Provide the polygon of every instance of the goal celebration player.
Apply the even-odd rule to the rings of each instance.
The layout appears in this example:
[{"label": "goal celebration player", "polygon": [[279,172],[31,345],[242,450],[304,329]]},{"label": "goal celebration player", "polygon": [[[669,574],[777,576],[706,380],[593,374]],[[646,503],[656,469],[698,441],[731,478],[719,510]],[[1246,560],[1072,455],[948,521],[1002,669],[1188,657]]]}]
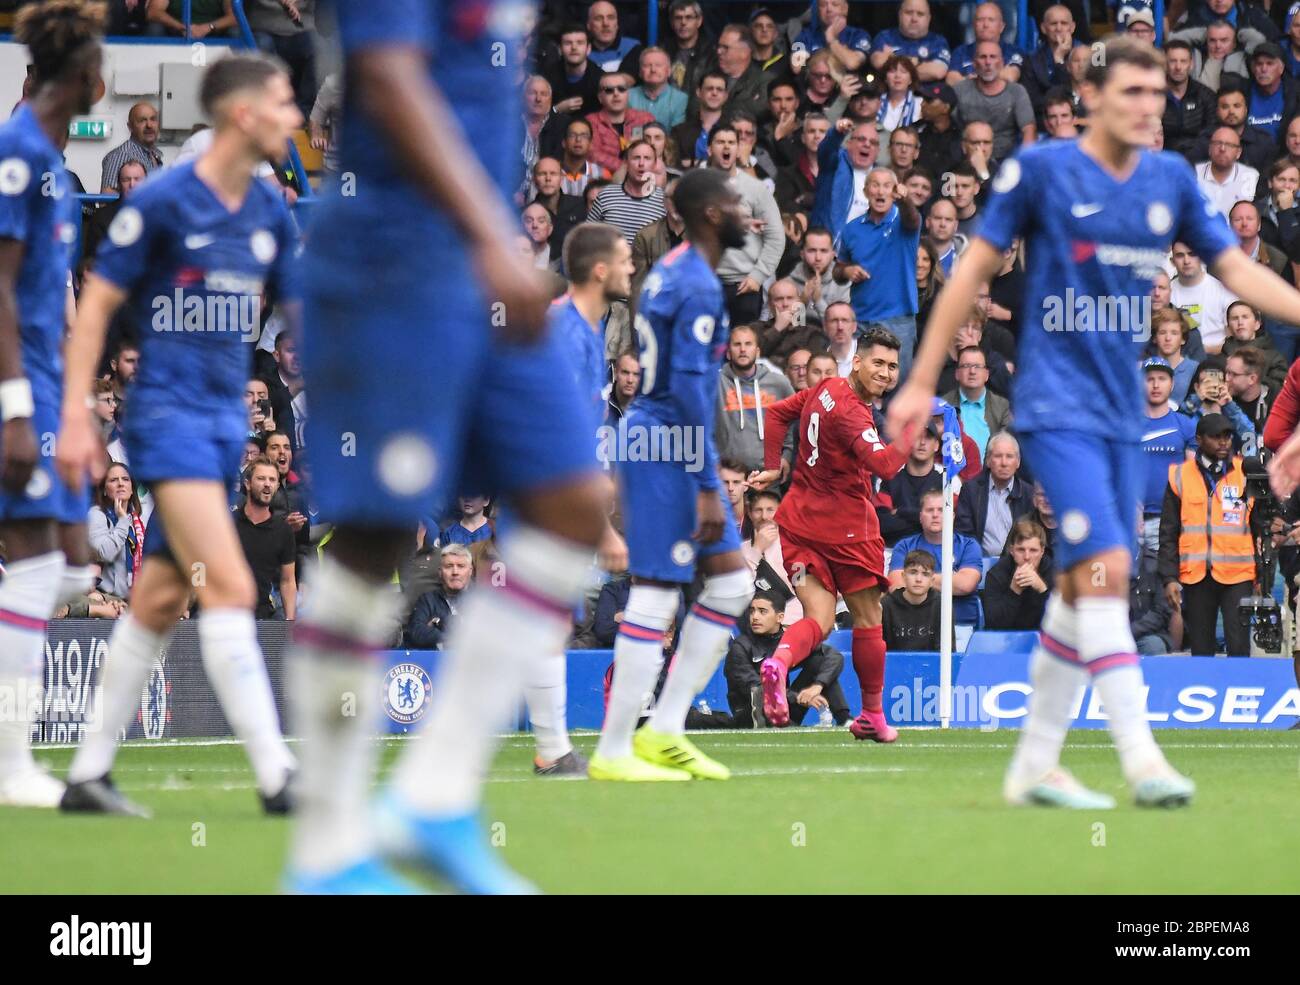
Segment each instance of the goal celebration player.
[{"label": "goal celebration player", "polygon": [[881,592],[888,590],[883,541],[870,497],[872,473],[889,479],[905,464],[912,442],[908,436],[886,447],[874,421],[872,404],[897,386],[900,340],[886,329],[873,328],[859,338],[849,378],[832,377],[766,408],[765,471],[750,474],[752,488],[765,489],[779,478],[782,444],[791,422],[798,420],[799,444],[789,489],[776,514],[784,564],[806,616],[786,629],[776,650],[761,666],[764,715],[773,726],[784,726],[790,721],[786,694],[788,673],[808,656],[834,628],[838,591],[853,618],[852,661],[861,688],[862,712],[849,728],[855,738],[887,743],[896,740],[898,731],[887,723],[882,704],[886,648],[883,636]]},{"label": "goal celebration player", "polygon": [[[739,197],[720,170],[689,171],[677,184],[673,200],[686,225],[685,241],[665,255],[645,277],[635,322],[643,375],[641,390],[620,426],[647,448],[659,434],[695,435],[676,444],[680,448],[694,447],[701,453],[690,460],[620,461],[618,476],[632,584],[614,647],[614,671],[604,725],[588,771],[591,779],[635,782],[730,778],[729,769],[702,753],[683,733],[691,701],[705,686],[723,656],[737,617],[747,609],[752,595],[752,579],[742,555],[735,520],[722,494],[712,434],[716,380],[729,333],[721,285],[714,271],[725,249],[743,246],[745,231]],[[662,664],[663,636],[674,623],[681,586],[694,580],[697,565],[704,575],[704,587],[684,620],[672,665],[649,722],[636,730],[647,694],[652,693]]]},{"label": "goal celebration player", "polygon": [[[71,118],[90,111],[100,79],[103,7],[74,0],[53,0],[23,7],[16,16],[15,37],[29,48],[34,72],[33,93],[0,128],[0,418],[3,422],[0,450],[0,534],[5,546],[5,573],[0,585],[0,690],[11,706],[0,719],[0,806],[55,808],[64,792],[64,785],[38,767],[29,751],[32,719],[41,715],[46,622],[64,598],[83,593],[90,587],[89,550],[84,527],[89,503],[84,484],[64,483],[56,471],[48,436],[57,430],[63,388],[61,351],[69,293],[69,249],[75,239],[76,205],[62,155]],[[82,402],[79,414],[88,426],[91,414]]]},{"label": "goal celebration player", "polygon": [[1188,243],[1229,290],[1285,324],[1300,321],[1300,294],[1238,248],[1236,237],[1198,188],[1192,168],[1176,153],[1150,151],[1166,101],[1165,57],[1145,42],[1126,35],[1108,41],[1089,67],[1081,90],[1091,126],[1078,141],[1053,141],[1025,149],[1001,165],[978,231],[934,308],[909,379],[889,405],[890,426],[924,420],[948,349],[981,283],[995,275],[1012,240],[1023,236],[1028,256],[1020,349],[1013,401],[1023,454],[1059,519],[1058,556],[1062,571],[1047,606],[1030,670],[1033,693],[1003,789],[1008,801],[1091,809],[1113,807],[1113,798],[1088,790],[1059,765],[1060,755],[1080,688],[1089,681],[1103,703],[1123,773],[1138,805],[1168,807],[1190,803],[1195,785],[1166,762],[1147,721],[1142,675],[1129,623],[1128,596],[1143,474],[1140,439],[1144,418],[1138,359],[1149,330],[1146,300],[1174,240]]},{"label": "goal celebration player", "polygon": [[[507,198],[522,180],[522,119],[505,110],[522,99],[513,59],[522,48],[523,5],[499,0],[468,4],[434,0],[345,0],[336,6],[347,77],[339,180],[316,207],[304,263],[304,370],[316,396],[307,428],[319,509],[338,524],[296,631],[290,663],[291,723],[301,738],[297,813],[285,883],[292,892],[369,893],[404,890],[384,859],[400,858],[468,893],[526,892],[533,888],[508,868],[488,841],[478,808],[496,737],[513,720],[531,662],[563,650],[604,529],[609,486],[597,469],[588,417],[563,340],[545,330],[548,299],[538,274],[516,250]],[[386,640],[400,604],[389,582],[420,515],[465,489],[497,491],[512,521],[497,528],[503,585],[470,589],[448,641],[418,740],[406,746],[374,813],[369,802],[376,752],[374,733],[383,673],[373,653]]]},{"label": "goal celebration player", "polygon": [[283,739],[254,619],[255,587],[229,507],[229,493],[239,469],[248,429],[242,394],[250,369],[250,342],[260,327],[260,299],[264,293],[291,315],[298,297],[293,268],[297,234],[282,195],[255,175],[265,158],[284,158],[291,135],[303,122],[283,65],[263,55],[235,54],[214,63],[203,75],[200,102],[215,124],[212,145],[200,158],[168,169],[140,186],[116,215],[88,276],[67,352],[66,385],[56,459],[68,482],[103,469],[102,447],[85,412],[109,323],[119,306],[129,303],[142,327],[140,368],[133,381],[123,434],[134,477],[150,487],[157,505],[145,538],[144,559],[132,589],[130,611],[114,627],[106,656],[98,721],[86,734],[71,765],[62,807],[66,811],[145,813],[118,792],[109,778],[119,730],[129,725],[139,707],[141,690],[170,629],[186,610],[192,590],[201,605],[197,628],[204,670],[227,719],[246,747],[265,811],[284,814],[291,808],[289,785],[296,763]]}]

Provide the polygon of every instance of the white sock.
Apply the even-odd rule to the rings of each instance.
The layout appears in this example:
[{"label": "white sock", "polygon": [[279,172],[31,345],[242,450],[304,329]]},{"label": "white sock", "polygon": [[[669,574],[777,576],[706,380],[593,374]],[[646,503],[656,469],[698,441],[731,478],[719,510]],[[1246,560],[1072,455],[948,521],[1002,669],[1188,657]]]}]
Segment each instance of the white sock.
[{"label": "white sock", "polygon": [[1008,774],[1011,783],[1018,786],[1034,784],[1059,765],[1060,753],[1069,729],[1072,711],[1080,689],[1086,683],[1087,675],[1080,662],[1077,650],[1078,630],[1076,611],[1053,590],[1047,605],[1038,642],[1031,656],[1030,669],[1033,692],[1028,703],[1028,711]]},{"label": "white sock", "polygon": [[65,566],[54,608],[58,608],[87,594],[94,587],[94,582],[89,565],[75,566]]},{"label": "white sock", "polygon": [[633,584],[616,637],[614,651],[614,672],[604,721],[596,752],[601,758],[616,759],[631,755],[633,734],[641,714],[653,692],[663,661],[663,639],[675,616],[679,602],[679,591],[671,588]]},{"label": "white sock", "polygon": [[649,724],[651,728],[668,735],[683,734],[687,714],[693,699],[706,685],[726,651],[737,618],[749,605],[753,592],[752,576],[746,569],[706,578],[703,590],[686,618],[671,669]]},{"label": "white sock", "polygon": [[525,697],[530,719],[535,736],[537,757],[545,763],[552,763],[569,753],[573,749],[567,730],[567,663],[565,653],[561,652],[539,655],[528,670]]},{"label": "white sock", "polygon": [[61,553],[53,552],[15,562],[8,566],[0,583],[0,777],[28,771],[35,766],[30,749],[31,727],[43,716],[44,652],[45,634],[65,561]]},{"label": "white sock", "polygon": [[227,608],[202,611],[198,619],[198,633],[203,666],[224,714],[235,733],[243,742],[262,794],[272,795],[280,791],[296,762],[283,739],[263,656],[257,641],[254,615],[248,610]]},{"label": "white sock", "polygon": [[496,745],[496,734],[508,726],[519,705],[525,673],[537,656],[562,650],[572,628],[572,610],[589,581],[591,549],[532,527],[520,527],[502,542],[501,553],[507,577],[503,587],[473,589],[451,631],[446,654],[433,688],[432,702],[420,740],[408,747],[397,764],[393,789],[406,804],[423,815],[457,816],[474,810],[480,798],[482,782]]},{"label": "white sock", "polygon": [[119,730],[128,727],[141,705],[142,690],[164,644],[164,636],[147,629],[129,613],[117,622],[111,634],[97,695],[98,702],[93,723],[89,724],[69,770],[69,782],[83,782],[98,778],[110,772],[115,758]]},{"label": "white sock", "polygon": [[371,856],[373,850],[369,817],[370,792],[380,747],[376,739],[377,709],[383,671],[372,651],[384,641],[401,606],[401,596],[386,584],[372,584],[327,556],[315,574],[312,598],[294,632],[295,646],[288,665],[290,724],[299,738],[299,771],[295,783],[295,825],[290,851],[294,870],[317,875],[338,871]]},{"label": "white sock", "polygon": [[1143,680],[1129,623],[1127,598],[1089,597],[1076,600],[1080,637],[1079,653],[1108,717],[1108,725],[1120,759],[1122,770],[1129,783],[1166,764],[1147,722]]}]

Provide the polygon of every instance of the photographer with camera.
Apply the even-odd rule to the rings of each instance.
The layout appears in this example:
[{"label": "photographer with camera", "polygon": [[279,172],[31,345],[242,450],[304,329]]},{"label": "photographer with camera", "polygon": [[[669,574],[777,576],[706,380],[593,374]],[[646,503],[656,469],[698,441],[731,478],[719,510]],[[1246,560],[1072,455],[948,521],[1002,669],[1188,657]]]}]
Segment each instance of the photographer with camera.
[{"label": "photographer with camera", "polygon": [[1226,649],[1229,656],[1250,655],[1249,632],[1239,616],[1239,602],[1251,595],[1256,574],[1254,538],[1250,527],[1254,502],[1248,498],[1242,456],[1233,454],[1234,426],[1222,413],[1206,413],[1196,425],[1199,450],[1195,457],[1169,467],[1169,479],[1161,513],[1158,569],[1170,607],[1183,613],[1186,643],[1193,655],[1214,655],[1216,648],[1215,624],[1218,611],[1223,613]]}]

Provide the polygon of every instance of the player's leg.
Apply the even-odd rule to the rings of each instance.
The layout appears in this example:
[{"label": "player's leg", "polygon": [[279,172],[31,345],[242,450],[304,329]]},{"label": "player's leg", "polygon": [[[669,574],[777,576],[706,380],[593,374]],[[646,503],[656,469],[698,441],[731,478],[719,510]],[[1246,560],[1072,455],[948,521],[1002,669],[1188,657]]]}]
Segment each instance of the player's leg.
[{"label": "player's leg", "polygon": [[575,752],[567,728],[567,660],[565,651],[561,650],[550,654],[538,654],[526,671],[525,697],[536,746],[534,772],[543,776],[587,775],[587,764],[585,759]]},{"label": "player's leg", "polygon": [[878,585],[845,592],[844,599],[853,620],[851,658],[861,692],[862,710],[859,716],[850,726],[850,732],[858,739],[869,739],[877,742],[888,743],[897,740],[898,731],[888,723],[883,710],[883,696],[886,650],[882,629],[881,589]]},{"label": "player's leg", "polygon": [[835,626],[836,593],[827,586],[833,584],[833,579],[824,558],[801,541],[783,532],[781,538],[784,562],[797,598],[803,607],[804,618],[787,627],[776,649],[759,670],[763,685],[764,715],[771,724],[780,727],[789,723],[789,708],[786,696],[788,676],[829,634]]},{"label": "player's leg", "polygon": [[44,634],[58,594],[65,558],[58,549],[54,522],[48,519],[8,520],[0,531],[8,561],[0,587],[0,694],[6,697],[12,713],[0,716],[0,805],[56,808],[63,793],[63,785],[39,768],[30,753],[31,726],[43,716]]},{"label": "player's leg", "polygon": [[[730,771],[698,750],[684,735],[686,715],[695,696],[705,687],[724,656],[737,619],[748,607],[753,595],[753,579],[737,544],[734,549],[703,555],[698,564],[705,576],[703,588],[684,621],[672,665],[652,716],[635,737],[634,748],[638,756],[656,764],[685,770],[701,779],[728,779]],[[724,535],[723,544],[735,536],[733,523],[727,523],[730,536]]]},{"label": "player's leg", "polygon": [[279,719],[256,630],[253,612],[256,589],[228,507],[228,490],[223,482],[204,479],[177,479],[156,483],[153,492],[171,552],[179,571],[192,581],[201,609],[197,622],[200,649],[205,671],[230,725],[244,744],[256,777],[257,786],[267,812],[285,812],[288,808],[284,792],[297,763],[282,738]]},{"label": "player's leg", "polygon": [[160,519],[146,534],[145,557],[132,588],[130,611],[114,624],[103,666],[93,722],[89,725],[70,766],[67,791],[60,806],[65,811],[148,816],[148,812],[122,796],[113,785],[110,774],[116,753],[118,733],[129,726],[139,708],[142,689],[161,651],[168,632],[183,613],[189,597],[190,584],[165,551]]}]

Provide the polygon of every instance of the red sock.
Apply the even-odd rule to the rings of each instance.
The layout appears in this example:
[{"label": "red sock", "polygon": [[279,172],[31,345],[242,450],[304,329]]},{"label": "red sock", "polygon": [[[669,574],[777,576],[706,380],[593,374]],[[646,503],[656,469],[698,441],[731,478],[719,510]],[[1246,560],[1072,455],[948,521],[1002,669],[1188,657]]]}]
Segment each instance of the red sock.
[{"label": "red sock", "polygon": [[780,661],[790,670],[805,660],[822,641],[823,637],[821,628],[817,621],[809,617],[805,617],[792,625],[785,630],[772,658]]},{"label": "red sock", "polygon": [[861,687],[862,706],[865,711],[882,712],[882,700],[886,654],[882,626],[864,627],[855,627],[852,632],[852,662]]}]

